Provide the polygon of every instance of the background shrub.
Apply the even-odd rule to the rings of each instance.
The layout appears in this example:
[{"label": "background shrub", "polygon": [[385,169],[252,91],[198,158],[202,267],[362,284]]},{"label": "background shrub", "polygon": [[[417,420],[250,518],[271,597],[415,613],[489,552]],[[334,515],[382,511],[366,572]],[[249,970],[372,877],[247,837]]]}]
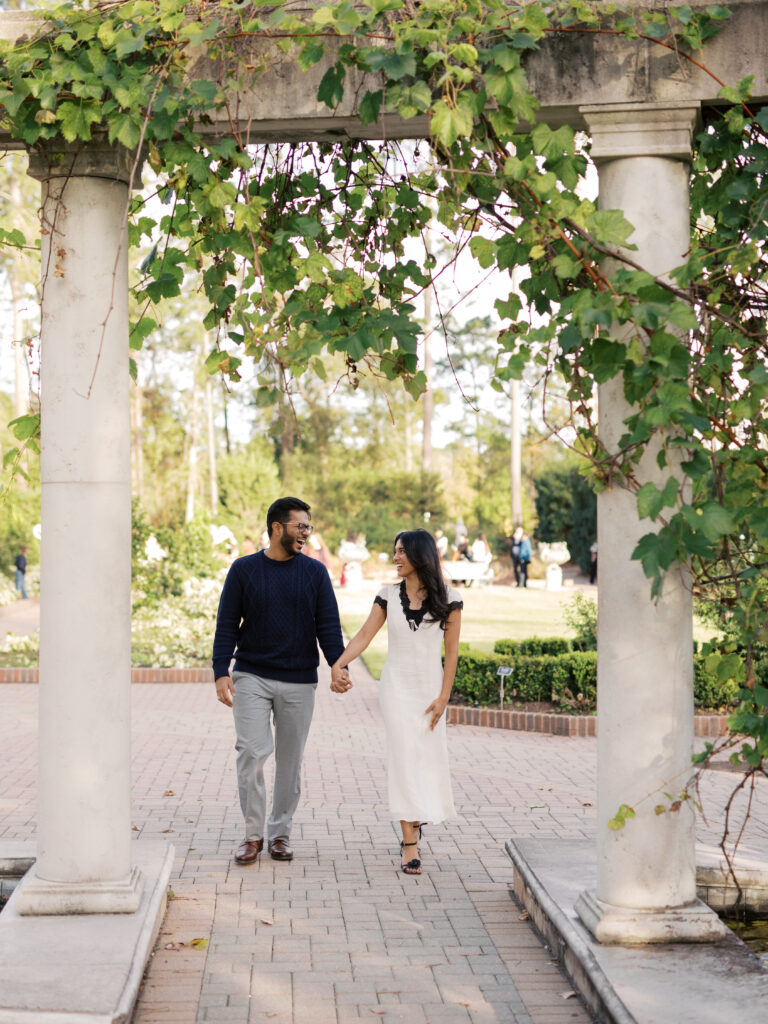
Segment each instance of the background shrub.
[{"label": "background shrub", "polygon": [[554,702],[594,711],[596,695],[596,655],[592,652],[572,652],[554,655],[490,654],[474,650],[460,651],[453,694],[471,703],[498,706],[500,691],[499,666],[510,665],[514,671],[505,680],[505,704],[516,701],[531,702]]},{"label": "background shrub", "polygon": [[571,648],[585,651],[597,649],[597,604],[595,600],[586,596],[579,591],[563,610],[563,618],[566,624],[575,635]]},{"label": "background shrub", "polygon": [[518,641],[506,639],[497,640],[494,646],[494,653],[513,655],[556,655],[568,653],[572,650],[572,643],[568,638],[548,637],[543,638],[535,636]]},{"label": "background shrub", "polygon": [[[498,640],[493,655],[460,645],[454,692],[454,698],[485,706],[499,706],[500,687],[499,666],[510,665],[514,671],[505,680],[505,704],[520,702],[552,702],[567,710],[589,713],[596,709],[597,683],[597,655],[595,651],[569,651],[561,653],[528,654],[521,651],[529,642],[532,647],[556,647],[561,641],[556,638],[533,638],[529,641]],[[721,681],[706,669],[706,657],[698,654],[694,656],[694,704],[699,709],[718,709],[731,706],[739,698],[739,686],[731,679]],[[768,658],[757,663],[755,670],[757,684],[768,687]]]}]

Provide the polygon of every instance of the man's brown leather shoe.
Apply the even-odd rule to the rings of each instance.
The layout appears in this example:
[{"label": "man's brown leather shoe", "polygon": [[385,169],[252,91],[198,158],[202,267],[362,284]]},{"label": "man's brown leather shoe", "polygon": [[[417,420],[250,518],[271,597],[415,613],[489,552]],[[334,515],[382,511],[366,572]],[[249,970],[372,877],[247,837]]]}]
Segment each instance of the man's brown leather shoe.
[{"label": "man's brown leather shoe", "polygon": [[256,861],[263,848],[263,838],[256,841],[244,841],[237,850],[235,854],[235,861],[240,864],[250,864]]},{"label": "man's brown leather shoe", "polygon": [[268,842],[269,853],[273,859],[288,861],[292,860],[294,855],[292,849],[289,845],[287,839],[283,838],[276,838]]}]

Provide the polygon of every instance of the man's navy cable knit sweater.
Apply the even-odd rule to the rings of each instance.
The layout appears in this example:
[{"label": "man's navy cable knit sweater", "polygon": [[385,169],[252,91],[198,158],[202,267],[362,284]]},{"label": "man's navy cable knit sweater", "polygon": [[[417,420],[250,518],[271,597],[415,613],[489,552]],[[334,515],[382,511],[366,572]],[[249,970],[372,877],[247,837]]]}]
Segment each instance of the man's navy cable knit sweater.
[{"label": "man's navy cable knit sweater", "polygon": [[296,683],[317,683],[318,641],[329,666],[337,660],[344,648],[337,604],[328,572],[322,563],[301,553],[283,562],[271,559],[262,552],[239,558],[232,565],[226,578],[219,605],[213,649],[214,678],[228,675],[232,654],[236,654],[235,669],[275,680]]}]

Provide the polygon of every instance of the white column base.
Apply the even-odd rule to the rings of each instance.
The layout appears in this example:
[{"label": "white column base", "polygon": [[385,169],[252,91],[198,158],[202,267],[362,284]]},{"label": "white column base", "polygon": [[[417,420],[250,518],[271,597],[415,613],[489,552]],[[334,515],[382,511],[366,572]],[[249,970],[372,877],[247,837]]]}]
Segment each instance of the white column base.
[{"label": "white column base", "polygon": [[134,866],[127,878],[120,880],[85,882],[57,882],[39,878],[35,873],[34,867],[23,877],[16,894],[16,909],[19,914],[27,916],[96,914],[133,914],[139,909],[144,885],[144,878],[138,867]]},{"label": "white column base", "polygon": [[576,900],[575,909],[581,921],[598,942],[605,944],[699,943],[716,942],[726,937],[731,932],[710,908],[698,899],[690,904],[658,910],[648,910],[612,905],[599,900],[592,891],[584,891]]}]

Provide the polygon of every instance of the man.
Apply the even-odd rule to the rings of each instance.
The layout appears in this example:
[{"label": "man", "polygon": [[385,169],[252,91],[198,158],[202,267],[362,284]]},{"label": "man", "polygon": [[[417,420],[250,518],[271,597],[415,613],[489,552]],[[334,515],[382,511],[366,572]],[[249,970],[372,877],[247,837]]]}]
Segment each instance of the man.
[{"label": "man", "polygon": [[[270,855],[274,860],[293,860],[290,838],[293,815],[299,801],[301,762],[313,712],[317,682],[318,642],[329,666],[339,658],[344,648],[336,599],[327,569],[317,561],[302,555],[312,529],[309,505],[295,497],[284,497],[272,503],[267,514],[268,547],[254,554],[237,559],[229,569],[220,600],[213,650],[213,665],[218,701],[234,708],[239,798],[245,822],[245,837],[234,857],[239,864],[252,864],[262,851],[266,830]],[[266,806],[263,765],[275,749],[275,777],[271,812],[265,828]],[[332,690],[344,693],[351,685],[347,669],[332,672]],[[234,652],[236,659],[232,677],[228,669]],[[274,742],[269,716],[274,715]]]},{"label": "man", "polygon": [[15,560],[15,587],[19,594],[21,599],[28,599],[26,587],[26,581],[27,559],[26,554],[28,549],[26,545],[21,545],[20,551]]}]

